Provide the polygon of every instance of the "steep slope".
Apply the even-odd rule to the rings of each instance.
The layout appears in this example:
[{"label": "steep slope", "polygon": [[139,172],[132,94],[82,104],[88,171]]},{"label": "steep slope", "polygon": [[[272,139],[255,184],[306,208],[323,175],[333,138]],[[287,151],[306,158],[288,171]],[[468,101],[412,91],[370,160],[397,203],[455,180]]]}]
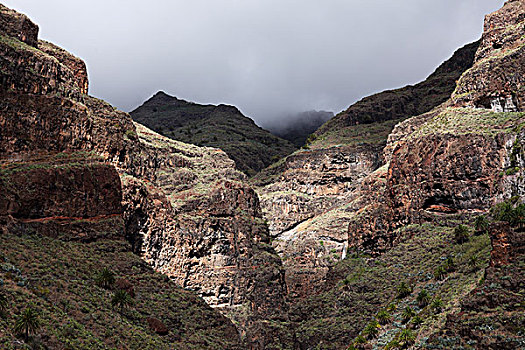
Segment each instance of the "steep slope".
[{"label": "steep slope", "polygon": [[[0,214],[9,234],[15,235],[17,227],[30,223],[36,235],[95,243],[101,240],[125,240],[131,243],[130,249],[144,258],[151,266],[169,276],[180,286],[196,291],[208,304],[226,314],[235,322],[246,344],[242,347],[264,348],[260,334],[271,335],[265,320],[286,319],[285,286],[280,259],[269,245],[269,235],[261,214],[256,194],[245,182],[246,176],[233,168],[235,163],[219,149],[197,147],[168,139],[140,125],[136,125],[128,115],[101,101],[87,95],[88,81],[84,62],[56,46],[37,40],[38,27],[24,16],[1,6],[0,11],[0,158],[2,162],[2,193]],[[186,338],[208,334],[211,340],[206,347],[236,347],[240,342],[231,324],[216,312],[212,312],[199,301],[196,305],[206,315],[201,321],[202,333],[183,330]],[[134,276],[127,270],[118,270],[121,275]],[[205,339],[196,339],[194,344],[203,344]],[[155,289],[145,281],[144,288]]]},{"label": "steep slope", "polygon": [[290,141],[298,148],[304,145],[309,136],[317,130],[322,125],[335,116],[332,112],[322,111],[315,111],[313,110],[284,116],[279,121],[272,124],[265,125],[265,128],[275,135]]},{"label": "steep slope", "polygon": [[[283,259],[287,271],[286,278],[291,295],[305,297],[321,283],[329,267],[346,256],[348,248],[348,226],[352,220],[366,204],[360,198],[363,179],[384,165],[383,152],[389,133],[399,121],[436,106],[446,100],[454,90],[456,81],[472,64],[479,43],[473,43],[459,50],[436,70],[427,80],[417,85],[379,94],[363,99],[322,126],[311,138],[307,146],[266,169],[251,180],[257,187],[264,213],[268,220],[275,247]],[[385,176],[375,178],[379,182],[385,181]],[[386,173],[384,167],[379,173]]]},{"label": "steep slope", "polygon": [[352,131],[347,128],[357,125],[375,123],[416,116],[427,112],[449,99],[456,86],[456,82],[463,72],[472,65],[479,42],[467,45],[454,53],[453,57],[444,63],[424,81],[413,86],[411,85],[398,89],[383,92],[364,98],[336,116],[317,130],[316,134],[317,138],[323,139],[332,144],[343,143],[349,138],[345,134]]},{"label": "steep slope", "polygon": [[[493,214],[493,220],[503,219],[516,223],[515,232],[498,223],[488,226],[480,216],[502,200],[522,201],[524,193],[523,172],[523,151],[525,114],[519,101],[523,99],[521,70],[525,63],[525,51],[522,44],[525,32],[525,7],[522,1],[507,1],[502,9],[486,17],[485,31],[473,66],[463,74],[451,99],[432,111],[399,123],[390,135],[384,154],[386,164],[366,177],[352,204],[358,210],[349,216],[348,245],[352,255],[330,270],[318,295],[311,296],[292,306],[290,317],[297,325],[297,340],[305,348],[318,346],[337,349],[349,348],[441,348],[512,349],[524,345],[523,318],[524,311],[522,278],[524,274],[522,221],[519,206],[500,215]],[[490,101],[488,105],[472,106],[468,96]],[[510,100],[502,86],[510,86],[514,94]],[[489,249],[491,253],[490,267],[480,273],[477,269],[487,266]],[[492,44],[495,37],[507,44],[502,46]],[[470,90],[467,96],[457,93],[467,86]],[[424,288],[428,297],[418,297]],[[487,62],[492,62],[491,70],[487,70]],[[489,248],[486,232],[492,240]],[[472,235],[472,225],[477,233]]]},{"label": "steep slope", "polygon": [[235,107],[224,105],[202,105],[181,100],[168,95],[161,91],[156,94],[136,109],[129,113],[134,120],[164,135],[173,139],[202,146],[209,146],[219,148],[226,152],[235,162],[238,169],[249,175],[253,175],[276,160],[291,153],[295,149],[293,145],[287,141],[273,135],[256,125],[251,119],[246,117]]},{"label": "steep slope", "polygon": [[484,279],[461,302],[458,310],[447,317],[444,329],[441,333],[433,335],[429,340],[429,347],[448,346],[459,347],[473,346],[484,349],[518,349],[523,348],[525,339],[524,333],[525,315],[525,292],[523,287],[525,283],[525,233],[511,228],[507,223],[495,223],[490,229],[492,249],[490,264],[485,272]]}]

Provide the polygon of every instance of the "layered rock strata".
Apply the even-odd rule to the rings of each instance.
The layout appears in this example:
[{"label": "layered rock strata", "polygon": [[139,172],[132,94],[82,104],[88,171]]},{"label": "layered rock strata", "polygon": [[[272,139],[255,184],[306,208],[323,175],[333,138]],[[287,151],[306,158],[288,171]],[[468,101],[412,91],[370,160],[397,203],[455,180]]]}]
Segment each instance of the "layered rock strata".
[{"label": "layered rock strata", "polygon": [[[9,190],[2,193],[2,213],[14,226],[26,219],[47,225],[40,232],[55,237],[86,240],[124,236],[133,244],[133,249],[158,270],[173,278],[180,285],[197,292],[212,306],[218,308],[237,322],[248,343],[266,329],[261,319],[286,318],[285,285],[280,259],[269,245],[269,235],[261,214],[256,194],[245,182],[245,176],[234,168],[234,163],[220,150],[189,145],[167,139],[144,127],[133,122],[129,116],[106,103],[87,95],[88,83],[85,63],[52,44],[37,40],[37,30],[17,34],[20,28],[34,28],[29,24],[18,25],[28,19],[2,6],[0,10],[2,20],[0,30],[0,96],[0,157],[2,161],[2,186]],[[114,215],[120,220],[120,230],[101,231],[94,237],[94,229],[83,238],[78,223]],[[30,194],[38,187],[42,194],[31,199]],[[57,233],[53,225],[62,227],[61,234]],[[254,340],[255,348],[265,347]],[[63,229],[68,225],[76,229]],[[67,193],[75,194],[69,199]]]}]

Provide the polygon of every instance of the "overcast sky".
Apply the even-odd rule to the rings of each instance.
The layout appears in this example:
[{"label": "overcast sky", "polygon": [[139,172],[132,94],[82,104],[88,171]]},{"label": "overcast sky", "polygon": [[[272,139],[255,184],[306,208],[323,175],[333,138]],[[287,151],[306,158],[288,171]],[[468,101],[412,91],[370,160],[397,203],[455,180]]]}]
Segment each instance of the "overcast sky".
[{"label": "overcast sky", "polygon": [[86,61],[90,78],[90,93],[106,100],[123,110],[130,111],[159,90],[185,99],[202,103],[225,103],[235,105],[261,125],[267,125],[286,113],[315,109],[339,112],[361,98],[372,93],[421,81],[458,48],[479,38],[482,32],[484,15],[501,7],[504,0],[147,0],[6,0],[3,4],[26,14],[40,26],[40,37],[58,44]]}]

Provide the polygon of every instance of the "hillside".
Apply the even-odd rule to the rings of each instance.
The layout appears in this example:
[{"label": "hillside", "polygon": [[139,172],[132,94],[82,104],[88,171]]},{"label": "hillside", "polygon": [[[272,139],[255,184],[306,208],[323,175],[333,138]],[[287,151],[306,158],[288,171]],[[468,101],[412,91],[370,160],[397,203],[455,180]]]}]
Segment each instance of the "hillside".
[{"label": "hillside", "polygon": [[[266,321],[286,317],[285,288],[280,259],[268,244],[269,238],[255,192],[245,182],[246,176],[235,169],[233,161],[220,149],[199,147],[166,138],[132,121],[129,115],[89,95],[86,66],[82,60],[49,43],[38,40],[38,27],[25,16],[0,6],[0,212],[0,226],[4,239],[12,237],[12,243],[2,245],[2,252],[11,266],[2,271],[2,294],[7,300],[8,321],[2,324],[1,338],[9,342],[18,335],[12,328],[12,322],[36,295],[32,290],[19,290],[18,279],[13,272],[28,279],[42,279],[42,288],[48,288],[51,300],[70,299],[73,306],[65,313],[51,303],[33,306],[47,326],[38,333],[43,347],[54,348],[57,341],[87,342],[79,348],[111,348],[119,336],[127,344],[144,344],[131,338],[145,331],[145,317],[156,317],[180,334],[180,346],[176,337],[145,336],[146,348],[158,348],[146,343],[150,340],[160,347],[174,348],[238,348],[242,342],[248,344],[260,338],[260,334],[272,335]],[[111,268],[117,276],[136,282],[135,311],[123,315],[131,325],[111,337],[99,326],[121,316],[106,306],[111,293],[92,287],[94,273],[105,267]],[[71,332],[52,337],[53,319],[68,319],[85,325],[92,332]],[[67,253],[63,271],[52,265],[58,260],[38,253],[36,261],[30,252],[35,242],[40,242],[42,251]],[[92,330],[84,310],[91,310],[98,304],[102,313],[98,328]],[[160,305],[149,301],[143,293],[162,300],[173,293],[172,301],[163,303],[164,310],[150,315]],[[193,317],[183,316],[186,308],[195,308]],[[27,244],[28,252],[10,248]],[[132,267],[142,262],[149,264],[137,270]],[[107,251],[95,248],[107,241]],[[112,255],[117,261],[110,261],[111,254],[118,249],[122,254]],[[77,267],[70,266],[67,260],[70,255]],[[86,294],[74,291],[75,287],[86,289]],[[56,278],[47,275],[54,271],[60,275]],[[199,324],[191,324],[195,315]],[[157,283],[158,279],[173,282]]]},{"label": "hillside", "polygon": [[[486,16],[482,39],[459,50],[422,84],[365,98],[321,127],[305,146],[249,179],[223,150],[181,142],[155,132],[102,100],[90,97],[86,63],[56,45],[38,39],[39,27],[26,17],[0,4],[0,349],[87,349],[348,350],[437,349],[516,350],[525,345],[525,103],[525,2],[508,0],[500,10]],[[157,112],[169,103],[191,111],[193,104],[159,93]],[[234,107],[200,106],[208,108],[211,115]]]},{"label": "hillside", "polygon": [[420,84],[393,91],[387,91],[364,99],[336,116],[319,128],[309,139],[308,145],[260,172],[251,181],[257,188],[263,210],[269,223],[270,233],[274,239],[274,246],[284,260],[288,287],[292,294],[304,297],[318,284],[322,282],[329,268],[345,256],[348,246],[348,225],[360,209],[359,199],[362,181],[385,164],[383,151],[390,133],[396,124],[410,116],[407,111],[417,114],[418,108],[425,111],[442,103],[449,98],[456,85],[456,81],[466,69],[471,67],[479,41],[460,49],[437,69],[429,78]]},{"label": "hillside", "polygon": [[523,317],[524,313],[523,296],[523,225],[519,214],[523,209],[523,151],[525,115],[523,109],[525,6],[522,1],[507,1],[502,9],[486,17],[483,38],[479,43],[464,48],[469,54],[456,53],[451,61],[459,58],[459,65],[448,61],[444,66],[456,67],[457,84],[446,89],[452,94],[444,103],[421,115],[390,121],[390,113],[379,113],[375,120],[366,117],[378,108],[372,104],[370,113],[356,114],[345,112],[322,127],[308,149],[289,156],[255,178],[276,249],[283,259],[291,301],[290,318],[295,325],[295,336],[303,348],[344,349],[447,349],[451,348],[504,349],[521,348],[524,341]]},{"label": "hillside", "polygon": [[219,148],[226,152],[234,161],[238,169],[251,176],[275,161],[291,153],[295,148],[291,143],[278,137],[259,127],[249,118],[245,117],[236,107],[224,105],[202,105],[178,99],[160,91],[129,114],[136,121],[167,137],[184,142],[202,146],[207,146]]}]

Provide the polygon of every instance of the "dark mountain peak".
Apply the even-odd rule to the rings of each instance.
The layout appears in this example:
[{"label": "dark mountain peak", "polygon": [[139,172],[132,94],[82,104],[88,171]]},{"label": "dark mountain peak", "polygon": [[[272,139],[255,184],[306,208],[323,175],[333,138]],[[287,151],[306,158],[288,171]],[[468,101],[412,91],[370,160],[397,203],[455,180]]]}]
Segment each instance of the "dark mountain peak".
[{"label": "dark mountain peak", "polygon": [[161,90],[156,93],[149,99],[145,102],[155,102],[160,101],[164,102],[169,101],[176,101],[180,100],[176,97],[170,95]]},{"label": "dark mountain peak", "polygon": [[162,97],[177,98],[175,97],[170,95],[161,90],[159,91],[158,92],[154,94],[152,98],[162,98]]},{"label": "dark mountain peak", "polygon": [[291,143],[272,134],[256,125],[253,120],[243,115],[237,107],[225,104],[213,105],[204,105],[177,99],[160,91],[130,114],[134,120],[166,136],[177,140],[202,146],[208,146],[220,148],[226,152],[235,162],[238,169],[251,176],[276,160],[292,152],[295,148]]}]

